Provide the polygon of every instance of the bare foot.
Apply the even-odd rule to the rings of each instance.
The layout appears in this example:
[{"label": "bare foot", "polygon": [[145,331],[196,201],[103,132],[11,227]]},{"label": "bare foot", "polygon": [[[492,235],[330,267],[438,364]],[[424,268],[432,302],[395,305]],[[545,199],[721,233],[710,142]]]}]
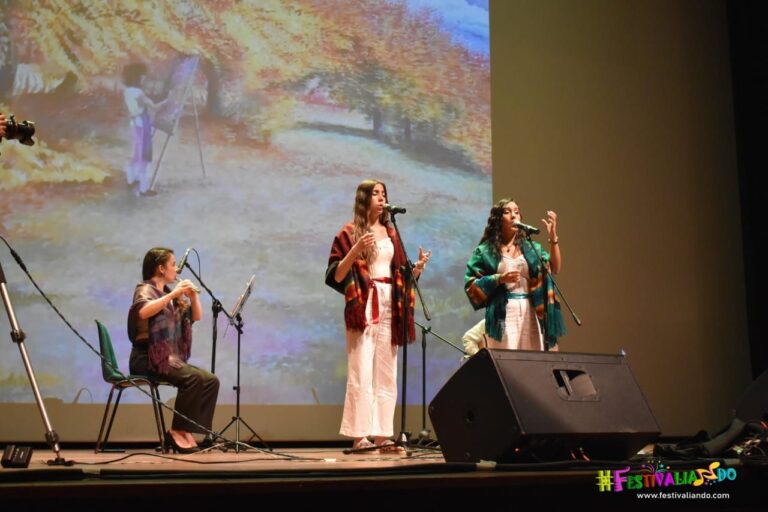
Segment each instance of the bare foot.
[{"label": "bare foot", "polygon": [[353,449],[366,448],[371,447],[372,443],[369,442],[367,438],[363,437],[364,438],[355,438],[353,442]]},{"label": "bare foot", "polygon": [[195,446],[195,444],[190,444],[187,438],[187,434],[185,431],[169,430],[170,435],[172,436],[177,446],[181,448],[191,448]]},{"label": "bare foot", "polygon": [[386,437],[375,437],[375,444],[379,449],[380,453],[405,453],[405,449],[395,444],[393,441]]},{"label": "bare foot", "polygon": [[197,445],[197,443],[193,435],[189,432],[185,432],[185,437],[192,447],[196,447]]}]

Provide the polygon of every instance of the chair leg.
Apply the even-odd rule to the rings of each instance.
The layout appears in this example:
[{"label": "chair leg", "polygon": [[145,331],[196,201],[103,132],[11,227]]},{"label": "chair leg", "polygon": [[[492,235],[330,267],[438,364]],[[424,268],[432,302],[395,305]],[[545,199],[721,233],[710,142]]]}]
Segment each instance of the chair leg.
[{"label": "chair leg", "polygon": [[104,431],[104,427],[106,423],[106,421],[110,408],[115,388],[114,384],[110,391],[101,424],[95,448],[95,453],[99,453],[101,450],[102,440],[102,436]]},{"label": "chair leg", "polygon": [[162,408],[160,398],[158,386],[157,384],[150,384],[150,388],[152,399],[153,411],[155,416],[155,420],[162,453],[167,453],[167,448],[165,445],[165,439],[164,435],[165,431],[165,427]]},{"label": "chair leg", "polygon": [[106,445],[107,445],[111,430],[121,398],[123,392],[123,388],[119,388],[118,392],[112,412],[103,443],[106,450]]},{"label": "chair leg", "polygon": [[164,433],[167,429],[165,424],[161,398],[159,392],[159,385],[156,389],[157,405],[158,410],[160,419],[161,426],[161,430],[164,438]]}]

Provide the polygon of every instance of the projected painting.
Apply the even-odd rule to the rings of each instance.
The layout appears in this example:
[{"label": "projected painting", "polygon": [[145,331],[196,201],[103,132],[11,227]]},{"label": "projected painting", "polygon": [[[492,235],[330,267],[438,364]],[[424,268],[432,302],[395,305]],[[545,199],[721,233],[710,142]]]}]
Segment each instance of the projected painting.
[{"label": "projected painting", "polygon": [[[126,317],[145,251],[154,246],[172,246],[178,257],[191,246],[190,263],[227,311],[233,307],[252,273],[256,275],[254,290],[244,309],[241,365],[243,402],[265,404],[337,404],[343,401],[346,372],[342,296],[324,285],[324,273],[333,235],[351,218],[355,187],[364,178],[386,181],[392,203],[408,208],[398,221],[409,254],[415,258],[419,245],[434,252],[429,267],[420,282],[435,332],[455,342],[477,319],[461,289],[466,259],[482,233],[491,199],[490,75],[487,0],[268,0],[110,1],[66,0],[0,2],[0,112],[36,122],[36,145],[27,147],[5,139],[0,146],[0,233],[15,247],[35,279],[76,329],[97,348],[95,318],[109,327],[122,369],[126,372],[130,346],[126,334]],[[52,311],[3,247],[0,252],[9,290],[44,397],[83,402],[105,402],[108,388],[102,381],[99,360]],[[32,402],[32,394],[3,310],[0,319],[0,402]],[[237,361],[237,334],[221,314],[218,321],[215,368],[222,381],[219,402],[232,403]],[[433,395],[458,366],[460,354],[428,335],[428,396]],[[195,325],[192,363],[210,369],[213,355],[212,298],[203,290],[204,319]],[[414,390],[420,379],[420,346],[416,344],[409,359]],[[136,103],[149,99],[146,117]],[[418,306],[417,321],[426,323]],[[194,279],[187,268],[181,276]]]}]

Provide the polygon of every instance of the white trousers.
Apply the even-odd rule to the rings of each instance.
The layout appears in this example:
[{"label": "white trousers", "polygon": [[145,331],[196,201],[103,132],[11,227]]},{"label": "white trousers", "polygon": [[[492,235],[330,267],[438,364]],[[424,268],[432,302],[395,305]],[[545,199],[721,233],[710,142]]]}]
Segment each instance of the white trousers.
[{"label": "white trousers", "polygon": [[144,160],[143,151],[144,142],[143,141],[143,134],[141,126],[132,126],[133,144],[133,153],[131,161],[127,165],[125,169],[127,181],[129,185],[138,181],[138,186],[137,191],[142,194],[148,191],[150,183],[150,177],[148,172],[149,162]]},{"label": "white trousers", "polygon": [[544,350],[543,340],[538,320],[536,318],[534,309],[529,298],[521,299],[510,298],[507,302],[505,324],[505,328],[501,342],[492,339],[488,344],[489,348],[497,348],[513,350],[525,350],[540,351]]},{"label": "white trousers", "polygon": [[346,394],[340,434],[348,437],[359,438],[370,436],[389,437],[393,435],[394,414],[397,398],[397,347],[391,344],[392,321],[391,310],[391,284],[374,282],[379,297],[379,323],[372,324],[372,301],[373,293],[369,293],[368,302],[366,306],[366,317],[368,324],[364,331],[347,331],[346,335],[348,364],[348,372]]}]

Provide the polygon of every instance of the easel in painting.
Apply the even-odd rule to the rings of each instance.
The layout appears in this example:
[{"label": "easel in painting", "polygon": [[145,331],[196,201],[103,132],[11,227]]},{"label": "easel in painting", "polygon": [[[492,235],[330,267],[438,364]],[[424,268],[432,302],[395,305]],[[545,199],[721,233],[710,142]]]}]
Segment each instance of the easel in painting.
[{"label": "easel in painting", "polygon": [[200,134],[198,112],[195,98],[191,91],[193,81],[198,69],[199,61],[199,56],[188,56],[182,58],[176,66],[169,81],[170,85],[168,96],[158,111],[154,123],[155,131],[159,130],[165,133],[166,137],[152,175],[149,190],[154,190],[158,177],[159,170],[170,139],[175,133],[187,102],[190,97],[193,109],[196,135],[199,156],[203,177],[207,177],[203,158]]}]

